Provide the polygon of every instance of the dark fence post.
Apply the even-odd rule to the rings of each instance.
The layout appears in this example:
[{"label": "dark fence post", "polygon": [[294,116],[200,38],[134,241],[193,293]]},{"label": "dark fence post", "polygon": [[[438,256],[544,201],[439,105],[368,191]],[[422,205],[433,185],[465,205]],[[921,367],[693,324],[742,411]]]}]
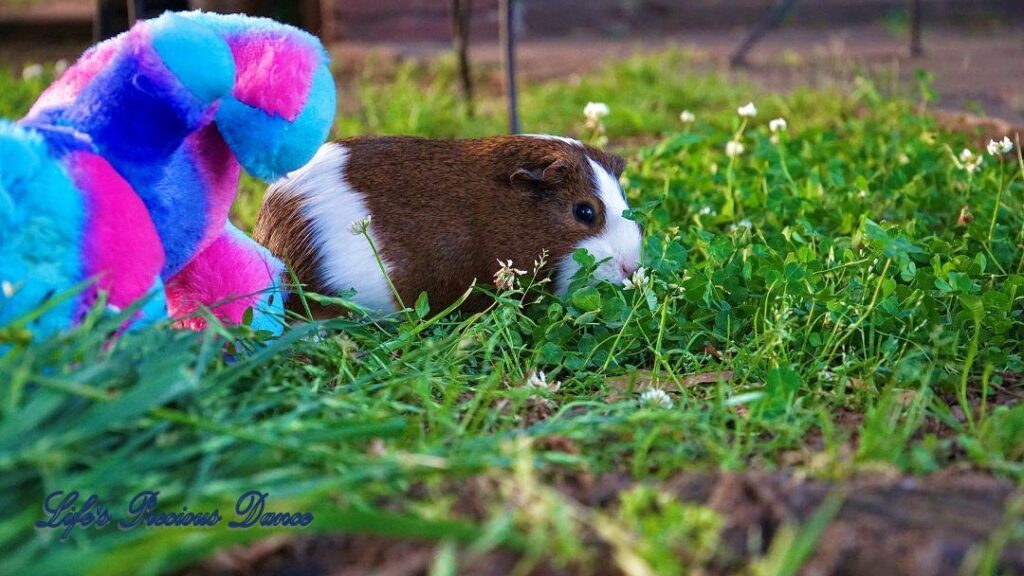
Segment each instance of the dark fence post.
[{"label": "dark fence post", "polygon": [[308,31],[316,33],[320,38],[326,48],[329,50],[332,43],[336,40],[335,36],[337,32],[335,18],[335,8],[333,0],[307,0],[303,5],[306,13],[303,17],[306,22],[316,22],[316,31],[307,28]]},{"label": "dark fence post", "polygon": [[189,9],[189,0],[96,0],[96,11],[94,16],[93,29],[94,41],[98,42],[110,38],[127,30],[137,21],[158,16],[165,11],[181,11]]},{"label": "dark fence post", "polygon": [[920,56],[923,52],[921,41],[921,9],[920,0],[909,0],[909,5],[908,9],[909,15],[910,51],[910,56],[915,57]]},{"label": "dark fence post", "polygon": [[133,22],[132,18],[137,8],[135,4],[136,0],[97,0],[93,24],[93,30],[94,42],[98,42],[115,36],[127,30]]},{"label": "dark fence post", "polygon": [[147,18],[147,8],[145,0],[128,0],[127,4],[128,12],[128,24],[129,28],[134,25],[138,21]]},{"label": "dark fence post", "polygon": [[458,71],[468,116],[474,116],[474,91],[472,75],[469,58],[469,51],[471,16],[472,5],[470,0],[450,0],[450,16],[453,46],[457,60]]},{"label": "dark fence post", "polygon": [[515,39],[514,8],[514,0],[500,0],[499,6],[500,28],[500,39],[503,49],[502,53],[505,72],[505,78],[508,103],[510,133],[517,134],[521,131],[518,111],[515,56]]}]

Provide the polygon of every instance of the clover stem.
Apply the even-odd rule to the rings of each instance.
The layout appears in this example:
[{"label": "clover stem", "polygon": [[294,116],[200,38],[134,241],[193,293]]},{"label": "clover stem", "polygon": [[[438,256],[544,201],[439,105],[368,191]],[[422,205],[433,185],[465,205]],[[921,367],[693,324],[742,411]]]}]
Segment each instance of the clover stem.
[{"label": "clover stem", "polygon": [[364,229],[361,234],[366,238],[373,253],[375,259],[396,301],[407,317],[407,319],[412,320],[412,317],[404,303],[397,289],[393,283],[388,273],[377,248],[367,229]]},{"label": "clover stem", "polygon": [[1000,181],[996,199],[992,215],[987,242],[988,246],[991,247],[991,245],[997,220],[999,209],[1001,204],[1001,200],[1004,190],[1004,178],[1005,168],[1003,162],[1000,161]]}]

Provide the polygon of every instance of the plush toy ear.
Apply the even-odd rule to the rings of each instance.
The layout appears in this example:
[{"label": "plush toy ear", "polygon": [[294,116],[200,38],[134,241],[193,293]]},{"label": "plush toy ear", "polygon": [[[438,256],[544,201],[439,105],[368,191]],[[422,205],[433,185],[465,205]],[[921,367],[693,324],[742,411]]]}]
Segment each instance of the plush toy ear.
[{"label": "plush toy ear", "polygon": [[295,28],[264,19],[189,12],[189,16],[217,29],[230,47],[234,62],[234,83],[231,94],[221,99],[215,118],[218,129],[242,166],[253,175],[267,181],[272,181],[307,164],[326,139],[332,126],[336,109],[337,89],[329,68],[329,56],[318,39]]},{"label": "plush toy ear", "polygon": [[527,188],[531,190],[536,190],[540,188],[548,188],[556,186],[564,181],[565,176],[569,169],[569,162],[563,159],[558,159],[545,166],[531,169],[525,168],[520,168],[514,171],[510,177],[510,181],[513,187],[523,188]]}]

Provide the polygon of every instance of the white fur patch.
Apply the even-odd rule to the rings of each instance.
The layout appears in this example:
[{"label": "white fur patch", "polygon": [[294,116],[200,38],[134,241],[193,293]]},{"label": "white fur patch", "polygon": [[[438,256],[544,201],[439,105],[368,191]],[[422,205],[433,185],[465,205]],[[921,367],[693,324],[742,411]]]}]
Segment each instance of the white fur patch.
[{"label": "white fur patch", "polygon": [[[272,187],[268,194],[280,193],[304,196],[303,212],[310,220],[313,231],[312,241],[322,260],[320,274],[328,290],[337,293],[351,289],[356,289],[355,302],[377,313],[386,314],[397,310],[392,293],[369,244],[364,236],[351,234],[350,228],[353,222],[368,217],[370,213],[361,194],[348,183],[345,172],[349,150],[336,142],[323,145],[307,165],[291,173]],[[374,232],[372,219],[368,233],[380,253],[382,245],[380,239]],[[385,261],[385,267],[390,275],[394,266]]]},{"label": "white fur patch", "polygon": [[[642,244],[642,240],[639,226],[633,221],[627,219],[621,215],[628,207],[622,190],[614,176],[600,164],[588,157],[594,176],[597,195],[603,204],[605,212],[605,224],[601,233],[583,241],[573,249],[584,248],[601,263],[595,272],[595,278],[620,284],[639,266]],[[563,295],[567,290],[571,279],[580,267],[570,253],[559,262],[556,278],[556,291]]]},{"label": "white fur patch", "polygon": [[523,134],[526,136],[540,139],[560,141],[569,144],[580,147],[584,146],[582,142],[576,139],[562,136],[545,134]]}]

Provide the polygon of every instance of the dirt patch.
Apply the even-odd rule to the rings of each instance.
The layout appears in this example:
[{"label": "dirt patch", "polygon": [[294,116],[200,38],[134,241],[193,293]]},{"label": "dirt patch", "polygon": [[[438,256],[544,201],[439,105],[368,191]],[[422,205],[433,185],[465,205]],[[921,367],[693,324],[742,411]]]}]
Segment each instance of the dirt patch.
[{"label": "dirt patch", "polygon": [[[356,576],[368,574],[383,576],[411,576],[428,574],[439,547],[435,543],[394,540],[380,537],[365,536],[325,535],[325,536],[293,538],[271,538],[252,546],[219,553],[198,567],[182,572],[180,576],[219,576],[240,575],[289,576]],[[512,571],[519,557],[515,553],[499,551],[473,557],[464,552],[460,555],[460,574],[471,574],[481,576],[499,576]]]},{"label": "dirt patch", "polygon": [[[1020,497],[1012,484],[981,474],[940,474],[922,478],[896,476],[859,478],[843,482],[808,480],[784,473],[686,473],[656,485],[680,501],[705,505],[721,514],[724,521],[720,544],[709,567],[712,573],[732,574],[769,550],[774,539],[791,526],[805,525],[832,494],[841,498],[841,503],[804,566],[803,573],[844,575],[959,574],[964,565],[973,566],[986,544],[997,540],[1008,525],[1007,507]],[[350,535],[326,535],[275,539],[245,548],[222,552],[181,574],[189,576],[258,574],[278,575],[379,574],[408,575],[429,573],[439,546],[434,543]],[[622,475],[604,475],[595,480],[567,483],[558,488],[563,497],[590,509],[610,511],[617,507],[620,493],[636,484]],[[478,553],[461,548],[457,554],[460,574],[489,575],[509,573],[523,557],[512,549]],[[620,574],[609,549],[594,541],[598,562],[586,567],[560,567],[546,561],[535,564],[529,574]],[[493,497],[487,481],[460,483],[456,508],[465,516],[479,519]],[[1024,573],[1024,544],[1012,541],[992,549],[1001,573]]]},{"label": "dirt patch", "polygon": [[967,386],[965,399],[967,406],[961,405],[961,400],[955,391],[943,391],[939,396],[939,400],[950,407],[950,415],[956,424],[952,425],[933,416],[927,418],[918,434],[933,434],[940,438],[947,438],[955,436],[959,430],[968,425],[972,419],[977,420],[1001,406],[1010,407],[1017,405],[1024,399],[1024,375],[1012,372],[1002,372],[994,375],[996,378],[989,382],[988,396],[982,394],[983,386],[981,382],[974,381]]}]

